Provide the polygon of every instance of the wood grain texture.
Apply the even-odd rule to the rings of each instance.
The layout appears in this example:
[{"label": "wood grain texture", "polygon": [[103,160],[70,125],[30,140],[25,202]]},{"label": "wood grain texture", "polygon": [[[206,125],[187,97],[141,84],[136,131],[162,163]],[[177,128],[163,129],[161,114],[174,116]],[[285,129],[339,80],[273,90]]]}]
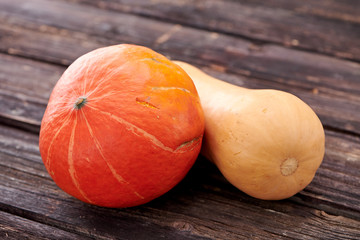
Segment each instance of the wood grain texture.
[{"label": "wood grain texture", "polygon": [[263,42],[271,42],[294,48],[305,49],[335,56],[359,61],[360,49],[360,19],[359,15],[360,3],[354,0],[346,1],[288,1],[284,0],[260,1],[251,1],[247,0],[235,1],[199,0],[195,1],[189,0],[176,1],[166,0],[149,1],[141,0],[126,0],[121,2],[112,0],[95,1],[87,0],[67,0],[71,2],[77,2],[115,11],[140,15],[195,27],[228,34]]},{"label": "wood grain texture", "polygon": [[[44,113],[47,101],[53,87],[65,69],[65,67],[56,66],[49,64],[0,54],[0,69],[5,75],[0,74],[0,82],[4,89],[0,91],[0,98],[4,104],[0,105],[0,121],[4,123],[16,126],[36,132],[38,132],[43,113]],[[311,85],[307,86],[294,86],[290,83],[281,81],[277,82],[272,82],[259,78],[241,76],[231,73],[224,73],[214,66],[203,68],[207,73],[218,78],[243,87],[252,88],[268,88],[277,89],[290,92],[298,96],[311,106],[320,117],[323,123],[328,127],[349,131],[358,134],[360,133],[360,112],[356,110],[360,108],[360,102],[356,94],[340,94],[332,95],[333,88],[329,87],[319,87],[311,88]],[[339,116],[333,119],[334,114]],[[352,85],[356,92],[356,86]],[[8,76],[12,76],[10,80]]]},{"label": "wood grain texture", "polygon": [[39,223],[57,226],[66,231],[75,233],[86,237],[100,239],[207,239],[200,236],[181,230],[177,231],[173,227],[158,223],[155,215],[153,220],[149,219],[138,213],[126,210],[109,209],[92,206],[81,202],[71,197],[58,188],[47,173],[40,157],[38,149],[38,136],[17,130],[8,128],[1,126],[0,177],[0,210],[8,212]]},{"label": "wood grain texture", "polygon": [[[311,53],[307,53],[272,45],[259,45],[233,37],[209,32],[124,14],[111,13],[107,11],[65,2],[58,2],[41,11],[37,10],[48,1],[36,0],[29,2],[22,0],[14,0],[14,2],[0,2],[0,6],[7,12],[0,12],[0,21],[5,22],[0,27],[0,34],[8,36],[0,39],[0,50],[12,54],[54,63],[67,65],[81,55],[93,49],[103,46],[125,42],[148,46],[168,56],[200,65],[206,65],[243,79],[245,87],[250,86],[257,88],[269,87],[289,91],[301,97],[312,106],[319,115],[324,124],[332,128],[340,129],[358,134],[360,133],[359,99],[360,87],[359,79],[360,73],[360,64]],[[63,12],[57,9],[65,9],[72,18],[62,20]],[[40,41],[42,44],[33,44]],[[333,118],[334,114],[339,118]],[[91,21],[92,25],[86,24]],[[39,116],[36,121],[40,120]]]},{"label": "wood grain texture", "polygon": [[26,59],[0,54],[0,102],[0,121],[6,124],[23,128],[34,132],[38,132],[42,116],[44,112],[52,89],[64,70],[64,67],[61,67]]},{"label": "wood grain texture", "polygon": [[40,240],[51,239],[60,239],[64,240],[69,239],[91,239],[91,238],[72,233],[58,229],[58,228],[32,221],[31,220],[14,215],[4,212],[0,212],[0,238],[8,240],[15,239],[13,240],[24,239],[36,239]]},{"label": "wood grain texture", "polygon": [[[337,158],[336,171],[332,162],[333,152],[328,153],[324,163],[327,167],[319,170],[318,176],[306,190],[289,199],[281,201],[264,201],[251,198],[233,187],[224,179],[214,165],[203,159],[199,160],[185,179],[175,188],[163,196],[143,206],[125,209],[110,209],[97,207],[85,204],[69,196],[60,190],[50,178],[45,170],[38,152],[38,140],[36,135],[13,129],[0,126],[0,156],[1,160],[0,177],[0,209],[37,222],[59,226],[64,230],[85,236],[106,239],[115,236],[126,239],[207,239],[248,239],[255,235],[262,239],[269,238],[286,239],[284,238],[303,239],[325,238],[330,239],[353,239],[359,236],[358,222],[360,215],[358,192],[351,188],[358,188],[358,180],[345,182],[338,176],[351,174],[352,170],[360,167],[358,162],[352,163],[344,150],[340,154],[343,158]],[[343,143],[350,148],[360,145],[349,139]],[[354,198],[351,205],[342,204],[341,198]],[[329,188],[335,185],[341,185],[341,189],[330,189],[334,195],[329,195]],[[325,178],[333,178],[332,186],[326,186]],[[336,215],[345,214],[352,211],[351,218]],[[330,141],[337,141],[336,137],[330,136]],[[337,205],[331,206],[334,201]]]},{"label": "wood grain texture", "polygon": [[[239,0],[178,1],[160,0],[147,1],[83,0],[11,0],[0,0],[0,239],[9,239],[360,239],[360,87],[359,40],[360,34],[359,1],[353,0],[290,1],[284,0]],[[229,184],[213,164],[201,157],[182,182],[162,197],[142,206],[124,209],[108,209],[85,204],[69,196],[56,186],[46,171],[39,154],[37,134],[50,92],[66,67],[83,54],[96,48],[119,43],[131,43],[147,46],[171,58],[192,63],[211,75],[228,82],[247,88],[271,88],[292,92],[310,105],[320,117],[326,128],[326,151],[324,160],[311,184],[293,197],[280,201],[262,201],[248,196]]]}]

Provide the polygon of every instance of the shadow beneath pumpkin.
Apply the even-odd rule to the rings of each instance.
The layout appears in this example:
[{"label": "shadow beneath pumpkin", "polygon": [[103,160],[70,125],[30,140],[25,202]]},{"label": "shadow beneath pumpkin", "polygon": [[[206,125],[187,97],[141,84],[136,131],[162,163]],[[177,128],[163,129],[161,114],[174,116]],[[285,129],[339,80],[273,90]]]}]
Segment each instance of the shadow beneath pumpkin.
[{"label": "shadow beneath pumpkin", "polygon": [[[226,224],[228,228],[237,228],[238,223],[245,220],[257,225],[266,225],[269,219],[277,218],[280,224],[288,221],[286,213],[290,216],[297,216],[301,213],[291,199],[280,201],[265,201],[253,198],[245,194],[230,184],[222,175],[215,165],[200,156],[185,178],[179,184],[162,196],[146,204],[135,207],[121,209],[97,207],[74,200],[69,211],[74,216],[81,218],[81,223],[87,229],[94,229],[94,237],[101,232],[101,236],[112,236],[116,235],[128,239],[186,239],[197,234],[198,229],[211,229],[221,228],[222,224]],[[302,222],[295,222],[293,228]],[[259,219],[260,213],[263,217]]]},{"label": "shadow beneath pumpkin", "polygon": [[169,212],[203,219],[216,220],[217,218],[216,214],[234,211],[234,213],[246,209],[251,213],[253,209],[254,212],[265,209],[276,212],[293,213],[298,212],[296,205],[297,199],[302,197],[302,192],[292,197],[287,199],[275,201],[256,199],[244,193],[229,183],[223,176],[216,166],[205,158],[200,155],[194,165],[187,175],[178,185],[162,196],[148,203],[132,209],[138,209],[142,211],[156,210],[160,213]]},{"label": "shadow beneath pumpkin", "polygon": [[216,192],[219,187],[224,187],[223,184],[227,185],[228,183],[226,179],[222,175],[215,165],[200,155],[197,160],[184,179],[168,192],[156,199],[144,205],[148,207],[164,207],[168,205],[181,204],[181,205],[192,204],[197,198],[202,196],[204,197],[211,192]]},{"label": "shadow beneath pumpkin", "polygon": [[190,170],[183,180],[171,190],[158,198],[153,200],[150,202],[141,206],[133,208],[143,211],[156,210],[162,213],[160,214],[168,213],[179,214],[202,218],[206,214],[212,215],[211,212],[213,207],[217,207],[219,211],[223,203],[237,205],[245,202],[252,203],[254,202],[253,198],[245,194],[230,184],[223,176],[215,165],[202,156],[199,156],[193,167]]},{"label": "shadow beneath pumpkin", "polygon": [[[121,239],[124,235],[126,239],[188,239],[192,234],[193,224],[186,224],[192,221],[191,217],[199,217],[202,212],[201,206],[206,198],[219,191],[219,188],[233,188],[226,181],[216,167],[203,157],[199,157],[197,161],[183,180],[176,186],[167,193],[152,201],[146,204],[135,207],[121,209],[100,207],[84,203],[69,196],[68,200],[60,204],[56,209],[61,209],[65,215],[70,216],[77,222],[81,223],[81,226],[71,226],[71,228],[76,228],[93,229],[92,235],[96,237],[98,233],[102,237],[118,235]],[[68,219],[64,222],[72,222],[72,220]],[[198,235],[196,239],[202,239]],[[75,231],[83,231],[79,229]],[[151,237],[148,233],[152,233]]]}]

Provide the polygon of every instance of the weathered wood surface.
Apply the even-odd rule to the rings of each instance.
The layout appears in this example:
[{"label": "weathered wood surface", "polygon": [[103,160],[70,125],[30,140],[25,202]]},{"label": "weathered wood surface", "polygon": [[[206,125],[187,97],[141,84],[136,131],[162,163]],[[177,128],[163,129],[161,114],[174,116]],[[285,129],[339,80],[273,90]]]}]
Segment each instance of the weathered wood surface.
[{"label": "weathered wood surface", "polygon": [[[356,219],[360,219],[360,190],[359,177],[353,181],[347,178],[351,176],[356,177],[355,169],[360,166],[353,164],[351,157],[360,157],[360,152],[355,156],[348,153],[349,149],[360,149],[360,145],[351,138],[344,138],[341,150],[327,153],[322,167],[311,185],[304,191],[288,200],[268,202],[254,199],[238,191],[226,182],[213,165],[203,159],[199,160],[185,180],[167,194],[143,206],[122,210],[101,208],[87,205],[78,201],[67,195],[58,188],[46,173],[38,152],[38,139],[36,135],[11,128],[0,127],[0,156],[2,160],[0,174],[0,209],[9,212],[30,218],[43,224],[47,223],[78,234],[98,238],[116,236],[126,239],[131,230],[131,239],[150,238],[180,239],[203,236],[207,238],[230,239],[258,237],[279,239],[289,237],[301,239],[313,239],[320,235],[337,239],[353,239],[360,235],[359,223]],[[327,144],[329,148],[345,136],[333,133],[329,135]]]},{"label": "weathered wood surface", "polygon": [[[30,2],[22,0],[0,1],[0,20],[4,23],[0,27],[0,34],[5,36],[0,39],[0,50],[16,55],[53,63],[66,65],[70,63],[82,54],[95,48],[121,42],[128,42],[148,46],[170,57],[202,65],[209,65],[219,70],[234,74],[246,79],[244,87],[271,88],[277,88],[291,92],[305,99],[318,113],[326,126],[345,130],[360,133],[360,81],[360,64],[311,53],[303,52],[273,45],[266,45],[258,46],[251,42],[219,33],[214,33],[148,19],[141,17],[119,14],[84,6],[79,6],[64,2],[59,2],[47,6],[44,0],[34,0]],[[63,13],[57,9],[64,9],[71,18],[62,20]],[[41,113],[35,121],[41,121]],[[253,80],[261,83],[252,84]],[[46,6],[46,11],[40,6]],[[334,114],[339,117],[333,119]]]},{"label": "weathered wood surface", "polygon": [[[107,239],[275,239],[360,239],[360,35],[359,2],[354,0],[290,1],[281,0],[263,1],[254,0],[230,1],[169,1],[165,0],[145,1],[31,0],[0,0],[0,238],[19,239],[23,238],[78,239],[86,238]],[[320,117],[326,129],[326,152],[324,160],[313,182],[303,191],[291,198],[281,201],[264,201],[253,199],[231,186],[213,165],[201,157],[185,179],[170,192],[146,205],[127,209],[109,209],[86,205],[65,194],[54,183],[46,172],[38,151],[38,133],[42,116],[52,88],[67,66],[79,56],[95,48],[124,42],[148,46],[173,59],[184,60],[197,65],[210,74],[226,81],[249,88],[274,88],[294,93],[310,105]]]},{"label": "weathered wood surface", "polygon": [[121,2],[114,0],[101,1],[83,0],[66,0],[72,2],[78,2],[120,12],[131,13],[163,20],[180,23],[189,26],[234,35],[264,43],[274,42],[286,46],[314,51],[349,59],[360,60],[360,18],[360,2],[356,0],[336,1],[337,0],[315,1],[310,0],[302,1],[272,0],[268,1],[252,0],[240,1],[228,0],[224,1],[210,0],[183,0],[179,1],[163,0],[150,1],[136,0],[126,0]]},{"label": "weathered wood surface", "polygon": [[16,240],[23,239],[40,239],[38,240],[47,239],[89,239],[89,238],[76,234],[53,227],[46,224],[42,224],[38,222],[29,220],[30,219],[20,217],[13,214],[8,213],[0,211],[0,238],[9,240],[12,239]]}]

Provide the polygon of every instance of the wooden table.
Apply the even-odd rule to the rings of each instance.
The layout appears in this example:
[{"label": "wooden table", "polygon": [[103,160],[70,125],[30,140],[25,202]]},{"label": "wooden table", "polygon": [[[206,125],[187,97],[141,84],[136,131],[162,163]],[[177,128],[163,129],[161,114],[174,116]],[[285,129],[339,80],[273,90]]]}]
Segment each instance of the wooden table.
[{"label": "wooden table", "polygon": [[[0,0],[0,239],[241,239],[360,239],[360,0],[307,0],[299,1],[277,0],[210,0],[204,1],[172,0],[101,0]],[[143,206],[125,209],[111,209],[87,205],[66,194],[56,186],[44,168],[38,149],[38,134],[42,117],[52,88],[66,67],[81,55],[96,48],[121,43],[131,43],[147,46],[173,59],[186,61],[198,66],[211,75],[247,88],[272,88],[290,92],[300,97],[314,109],[322,121],[326,132],[326,155],[313,181],[305,190],[290,198],[280,201],[262,201],[250,197],[235,188],[224,179],[216,167],[201,157],[184,180],[167,194]]]}]

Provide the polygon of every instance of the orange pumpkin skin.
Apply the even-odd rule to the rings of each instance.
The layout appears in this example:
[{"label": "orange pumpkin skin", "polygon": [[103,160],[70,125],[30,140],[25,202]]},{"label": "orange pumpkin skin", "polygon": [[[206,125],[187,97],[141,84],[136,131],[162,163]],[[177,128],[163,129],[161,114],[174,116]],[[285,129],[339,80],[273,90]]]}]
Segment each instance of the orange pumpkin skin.
[{"label": "orange pumpkin skin", "polygon": [[199,154],[204,128],[204,118],[197,92],[191,79],[182,69],[163,56],[145,47],[122,44],[98,49],[82,56],[69,66],[54,88],[42,121],[39,142],[40,151],[45,167],[57,185],[69,194],[87,203],[108,207],[129,207],[143,204],[158,197],[168,191],[184,178]]}]

